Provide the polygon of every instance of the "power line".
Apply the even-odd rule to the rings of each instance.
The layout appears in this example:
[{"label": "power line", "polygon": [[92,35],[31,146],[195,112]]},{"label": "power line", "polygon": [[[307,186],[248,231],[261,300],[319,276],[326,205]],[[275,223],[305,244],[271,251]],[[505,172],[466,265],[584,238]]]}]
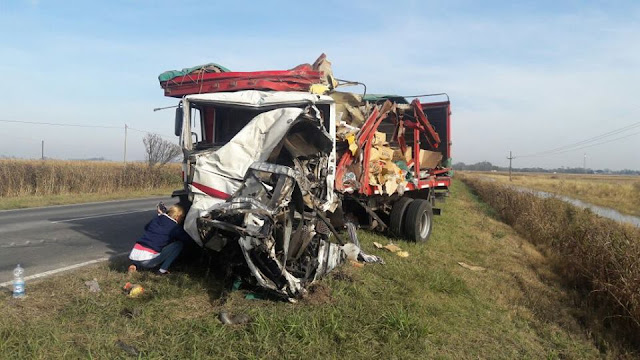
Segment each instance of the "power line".
[{"label": "power line", "polygon": [[571,149],[546,155],[540,155],[543,156],[549,156],[562,154],[568,152],[584,149],[604,144],[623,139],[636,135],[640,134],[640,132],[636,132],[636,133],[629,134],[624,136],[597,143],[581,147],[575,149]]},{"label": "power line", "polygon": [[[42,122],[28,121],[14,120],[0,119],[0,122],[16,123],[33,124],[40,125],[63,126],[76,127],[91,128],[95,128],[116,129],[120,130],[123,128],[120,126],[96,125],[78,124],[62,123]],[[128,129],[139,132],[144,133],[149,133],[158,135],[162,137],[173,139],[174,138],[169,136],[160,134],[155,132],[137,129],[128,127]]]},{"label": "power line", "polygon": [[[640,127],[640,122],[636,122],[627,126],[604,133],[578,142],[548,150],[531,154],[518,156],[521,157],[540,157],[554,155],[577,150],[587,147],[598,145],[596,144],[590,145],[573,149],[574,147],[584,145],[615,135],[619,134],[626,131],[631,130],[635,128]],[[615,139],[610,141],[617,140]]]},{"label": "power line", "polygon": [[42,122],[26,121],[12,120],[0,119],[0,122],[18,123],[33,124],[43,125],[62,126],[80,127],[93,128],[102,128],[117,129],[121,129],[121,127],[117,126],[92,125],[79,124],[59,123]]},{"label": "power line", "polygon": [[153,134],[166,138],[174,140],[175,136],[171,136],[165,135],[159,133],[143,130],[133,128],[129,126],[128,125],[128,129],[142,133],[149,133]]}]

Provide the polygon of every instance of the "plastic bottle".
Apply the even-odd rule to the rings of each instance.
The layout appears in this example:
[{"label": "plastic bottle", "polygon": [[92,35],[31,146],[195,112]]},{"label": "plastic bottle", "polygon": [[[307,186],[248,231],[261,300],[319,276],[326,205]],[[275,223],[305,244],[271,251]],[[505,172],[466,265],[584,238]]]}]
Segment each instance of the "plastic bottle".
[{"label": "plastic bottle", "polygon": [[24,269],[18,264],[13,272],[14,276],[13,285],[13,298],[21,298],[25,297],[25,288],[24,273]]}]

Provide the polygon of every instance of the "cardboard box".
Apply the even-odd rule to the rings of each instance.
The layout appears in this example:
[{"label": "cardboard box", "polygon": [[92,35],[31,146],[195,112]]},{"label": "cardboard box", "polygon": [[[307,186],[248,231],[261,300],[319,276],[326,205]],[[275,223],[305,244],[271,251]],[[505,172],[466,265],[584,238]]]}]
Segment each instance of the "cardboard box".
[{"label": "cardboard box", "polygon": [[436,167],[439,163],[443,156],[441,152],[434,152],[420,149],[420,169],[431,169]]},{"label": "cardboard box", "polygon": [[393,157],[393,149],[387,146],[380,146],[376,148],[379,154],[379,159],[382,160],[386,160],[384,161],[391,160]]},{"label": "cardboard box", "polygon": [[402,153],[401,149],[394,149],[392,159],[395,163],[395,161],[405,161],[407,164],[412,158],[412,149],[409,145],[406,150],[404,154]]},{"label": "cardboard box", "polygon": [[372,145],[375,146],[381,146],[385,144],[386,144],[386,134],[381,132],[378,132],[376,131],[373,138],[373,142]]}]

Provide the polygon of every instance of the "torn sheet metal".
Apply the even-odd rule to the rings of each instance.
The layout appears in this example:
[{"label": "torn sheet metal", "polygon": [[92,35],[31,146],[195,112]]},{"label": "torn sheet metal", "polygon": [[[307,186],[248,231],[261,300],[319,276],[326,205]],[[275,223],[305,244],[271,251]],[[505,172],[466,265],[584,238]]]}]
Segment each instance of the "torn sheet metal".
[{"label": "torn sheet metal", "polygon": [[255,284],[286,298],[296,298],[304,295],[306,286],[333,269],[345,259],[341,246],[330,242],[334,231],[325,218],[322,209],[334,202],[331,174],[327,171],[334,148],[333,137],[325,130],[318,109],[311,105],[304,108],[282,108],[259,114],[227,144],[216,151],[201,154],[197,157],[192,187],[195,197],[184,227],[205,249],[240,255]]},{"label": "torn sheet metal", "polygon": [[[250,165],[257,161],[265,161],[281,143],[285,135],[303,114],[313,112],[317,126],[322,126],[316,110],[295,108],[280,108],[257,115],[227,144],[215,151],[207,152],[196,155],[193,180],[189,186],[194,196],[193,203],[185,220],[185,230],[199,243],[196,219],[201,216],[215,204],[223,202],[237,191]],[[333,199],[333,192],[327,192],[323,200],[330,203]]]}]

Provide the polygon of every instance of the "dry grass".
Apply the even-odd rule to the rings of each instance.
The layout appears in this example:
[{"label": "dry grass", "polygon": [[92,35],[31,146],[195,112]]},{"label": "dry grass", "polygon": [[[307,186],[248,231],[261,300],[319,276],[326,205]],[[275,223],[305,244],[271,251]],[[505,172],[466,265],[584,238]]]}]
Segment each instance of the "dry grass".
[{"label": "dry grass", "polygon": [[[490,208],[476,199],[464,185],[455,181],[451,198],[442,207],[444,216],[434,218],[434,230],[429,244],[397,243],[411,255],[403,258],[375,248],[373,242],[385,243],[390,240],[378,234],[359,232],[364,251],[384,257],[386,265],[367,265],[362,268],[345,266],[321,282],[321,299],[294,304],[244,298],[251,289],[242,289],[223,296],[221,282],[205,275],[202,265],[178,266],[169,278],[140,273],[133,278],[149,291],[141,299],[126,298],[119,289],[126,280],[126,264],[102,265],[27,285],[28,298],[17,302],[7,294],[0,293],[0,358],[125,358],[127,354],[118,341],[137,349],[141,358],[250,358],[298,359],[335,358],[360,359],[422,359],[426,358],[477,359],[589,359],[631,357],[629,351],[612,345],[597,347],[580,323],[581,310],[572,303],[572,291],[561,287],[548,259],[506,225],[490,215]],[[254,321],[246,326],[224,326],[216,319],[220,310],[249,314]],[[103,290],[99,293],[89,293],[83,283],[95,277]],[[472,271],[457,265],[459,261],[485,267],[485,271]]]},{"label": "dry grass", "polygon": [[180,166],[176,164],[171,164],[158,168],[150,168],[146,164],[134,163],[127,164],[108,162],[42,160],[0,160],[0,198],[37,197],[71,194],[108,194],[125,191],[139,191],[173,187],[177,188],[181,186]]},{"label": "dry grass", "polygon": [[506,223],[511,225],[522,235],[552,255],[556,269],[568,285],[580,289],[586,297],[581,300],[594,308],[592,320],[597,327],[612,329],[613,333],[631,342],[640,342],[640,273],[638,262],[640,258],[640,229],[596,216],[589,211],[576,208],[557,199],[542,199],[528,193],[518,192],[499,183],[479,180],[475,178],[464,179],[476,191],[479,196],[491,206]]},{"label": "dry grass", "polygon": [[[481,176],[491,178],[499,182],[530,188],[567,196],[587,202],[592,204],[611,208],[627,214],[640,216],[640,177],[636,176],[592,175],[556,174],[514,173],[510,183],[507,173],[493,173],[483,172]],[[477,173],[467,173],[471,176]]]},{"label": "dry grass", "polygon": [[76,204],[116,200],[142,198],[155,197],[168,197],[176,188],[174,185],[169,187],[150,189],[152,190],[124,190],[105,193],[73,194],[63,194],[39,196],[0,197],[0,210],[6,210],[50,206]]}]

